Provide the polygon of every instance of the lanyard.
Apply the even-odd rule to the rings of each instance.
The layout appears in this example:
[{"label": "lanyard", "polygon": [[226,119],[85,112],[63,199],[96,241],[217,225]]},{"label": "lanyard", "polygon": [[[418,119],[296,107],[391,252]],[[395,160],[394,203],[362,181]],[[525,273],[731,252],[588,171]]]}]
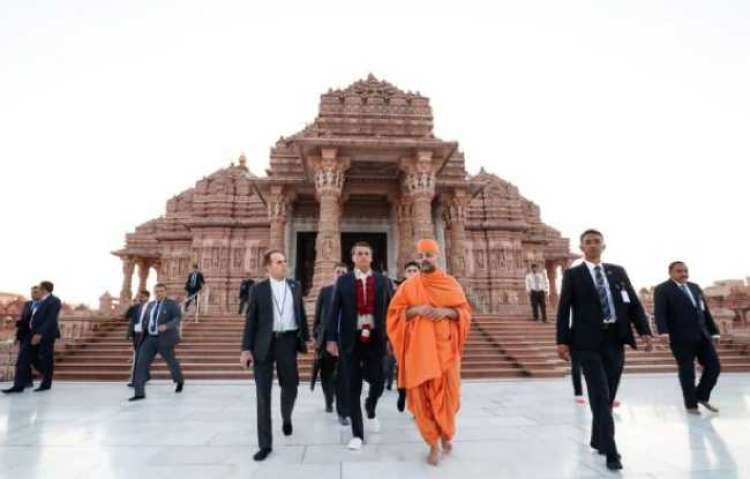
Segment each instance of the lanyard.
[{"label": "lanyard", "polygon": [[272,296],[275,308],[279,316],[280,321],[284,320],[283,319],[283,313],[285,308],[286,302],[287,291],[288,287],[285,280],[283,283],[284,290],[284,294],[282,300],[281,307],[279,307],[279,304],[275,294],[272,288]]}]

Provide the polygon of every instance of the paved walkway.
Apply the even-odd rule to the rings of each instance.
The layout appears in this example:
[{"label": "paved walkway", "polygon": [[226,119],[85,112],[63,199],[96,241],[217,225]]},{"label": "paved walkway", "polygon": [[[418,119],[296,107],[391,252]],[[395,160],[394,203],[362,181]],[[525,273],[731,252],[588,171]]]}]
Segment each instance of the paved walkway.
[{"label": "paved walkway", "polygon": [[[350,452],[343,447],[350,438],[350,429],[338,427],[335,416],[323,413],[322,391],[311,393],[306,384],[301,389],[294,417],[295,434],[289,438],[281,436],[278,412],[278,389],[274,389],[274,453],[265,463],[255,463],[251,457],[256,448],[254,387],[249,383],[187,383],[183,395],[174,395],[171,383],[150,384],[146,401],[135,403],[124,401],[132,392],[122,384],[82,383],[57,383],[51,392],[0,397],[0,477],[25,478],[218,478],[317,479],[338,478],[376,479],[421,478],[589,478],[618,476],[606,470],[603,459],[588,448],[589,409],[574,404],[568,379],[478,382],[465,382],[454,453],[436,469],[423,463],[426,450],[408,413],[400,414],[395,409],[396,393],[387,391],[378,408],[383,432],[367,436],[368,444],[359,452]],[[726,374],[720,377],[714,403],[721,408],[721,414],[694,417],[684,414],[676,375],[625,376],[621,390],[622,407],[617,410],[617,437],[625,468],[619,476],[629,478],[750,478],[750,374]]]}]

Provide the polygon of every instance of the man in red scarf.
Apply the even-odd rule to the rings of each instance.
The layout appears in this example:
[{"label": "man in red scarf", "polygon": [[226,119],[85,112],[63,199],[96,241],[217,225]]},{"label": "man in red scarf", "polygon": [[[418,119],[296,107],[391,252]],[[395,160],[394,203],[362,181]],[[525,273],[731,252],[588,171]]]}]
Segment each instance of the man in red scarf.
[{"label": "man in red scarf", "polygon": [[407,390],[407,404],[410,411],[414,414],[419,431],[431,449],[426,462],[437,466],[440,454],[439,441],[445,454],[452,450],[452,440],[455,433],[455,416],[459,409],[460,387],[460,363],[465,343],[469,333],[471,310],[462,288],[453,277],[437,269],[439,246],[434,240],[420,240],[417,246],[420,273],[402,283],[392,300],[388,311],[387,330],[399,366],[398,383]]}]

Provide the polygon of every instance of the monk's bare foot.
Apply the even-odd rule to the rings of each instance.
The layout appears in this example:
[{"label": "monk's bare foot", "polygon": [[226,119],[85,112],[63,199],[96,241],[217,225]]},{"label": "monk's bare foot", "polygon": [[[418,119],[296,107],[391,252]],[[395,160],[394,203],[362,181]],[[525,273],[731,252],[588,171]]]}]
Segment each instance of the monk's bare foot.
[{"label": "monk's bare foot", "polygon": [[437,446],[434,446],[430,448],[430,452],[428,455],[427,459],[427,463],[433,466],[437,466],[439,461],[439,450]]},{"label": "monk's bare foot", "polygon": [[441,442],[442,448],[445,454],[449,454],[452,452],[453,446],[451,441],[450,440],[442,439]]}]

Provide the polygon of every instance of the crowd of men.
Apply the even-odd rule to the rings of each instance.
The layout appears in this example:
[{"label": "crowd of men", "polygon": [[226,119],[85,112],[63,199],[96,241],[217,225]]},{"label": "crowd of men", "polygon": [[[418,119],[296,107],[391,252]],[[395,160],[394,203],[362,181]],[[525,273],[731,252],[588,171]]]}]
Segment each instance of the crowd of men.
[{"label": "crowd of men", "polygon": [[[459,282],[438,267],[440,250],[435,240],[418,241],[416,261],[405,264],[400,285],[373,268],[373,247],[361,241],[351,248],[352,271],[343,263],[336,264],[330,284],[319,290],[311,335],[308,326],[301,285],[288,277],[287,256],[279,249],[266,252],[263,261],[268,277],[256,283],[249,274],[240,285],[239,312],[245,319],[240,358],[241,367],[252,370],[255,378],[258,446],[254,459],[262,462],[273,450],[271,399],[274,369],[279,382],[283,435],[293,435],[292,417],[299,384],[298,355],[306,352],[311,338],[315,347],[312,388],[319,374],[326,413],[337,413],[339,424],[352,427],[348,449],[359,450],[366,444],[365,429],[374,434],[382,429],[377,417],[377,406],[385,388],[397,383],[399,412],[408,407],[428,448],[427,463],[437,465],[442,454],[451,453],[459,404],[461,356],[469,333],[471,309]],[[564,271],[556,319],[557,352],[561,359],[571,362],[576,400],[584,404],[580,374],[585,378],[592,417],[590,446],[606,458],[606,466],[613,471],[623,468],[616,442],[612,412],[625,362],[624,346],[637,347],[633,330],[640,336],[647,352],[653,349],[651,324],[624,268],[601,260],[606,247],[602,233],[591,228],[579,235],[583,262]],[[688,281],[688,266],[679,260],[668,265],[669,279],[654,289],[654,319],[659,334],[667,337],[677,364],[684,403],[688,414],[700,414],[699,405],[715,414],[719,410],[709,402],[721,368],[716,350],[719,333],[699,285]],[[128,385],[135,390],[130,402],[145,399],[145,386],[150,378],[150,367],[158,353],[167,363],[178,394],[183,390],[184,378],[174,350],[179,341],[182,312],[197,300],[205,281],[196,264],[185,283],[186,300],[182,306],[168,297],[166,285],[156,284],[152,301],[148,291],[141,291],[125,315],[128,319],[127,338],[133,345],[133,367]],[[50,390],[54,367],[54,342],[60,336],[58,320],[61,305],[49,281],[34,286],[16,324],[19,349],[14,385],[3,393],[19,393],[32,386],[32,367],[40,373],[41,383],[35,391]],[[524,279],[534,320],[547,322],[546,299],[551,285],[536,264]],[[704,368],[696,386],[695,361]],[[369,386],[362,404],[364,382]]]}]

